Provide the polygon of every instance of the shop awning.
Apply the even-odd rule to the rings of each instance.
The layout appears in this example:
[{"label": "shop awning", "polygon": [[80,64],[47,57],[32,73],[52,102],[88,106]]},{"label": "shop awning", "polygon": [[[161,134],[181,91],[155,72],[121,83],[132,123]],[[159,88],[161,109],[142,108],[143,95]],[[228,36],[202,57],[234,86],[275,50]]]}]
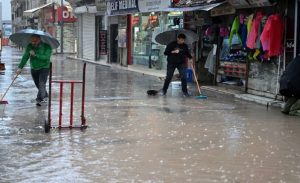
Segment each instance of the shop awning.
[{"label": "shop awning", "polygon": [[96,6],[79,6],[81,7],[77,7],[74,9],[74,13],[76,14],[91,13],[91,14],[93,13],[97,13],[97,9]]},{"label": "shop awning", "polygon": [[31,15],[37,11],[44,8],[52,5],[54,3],[49,3],[47,4],[46,4],[42,6],[28,10],[24,11],[23,14],[25,16],[30,16]]},{"label": "shop awning", "polygon": [[214,8],[223,4],[227,2],[222,2],[218,3],[210,4],[200,6],[188,7],[171,8],[168,8],[163,11],[169,11],[167,12],[172,11],[194,11],[198,10],[209,11]]}]

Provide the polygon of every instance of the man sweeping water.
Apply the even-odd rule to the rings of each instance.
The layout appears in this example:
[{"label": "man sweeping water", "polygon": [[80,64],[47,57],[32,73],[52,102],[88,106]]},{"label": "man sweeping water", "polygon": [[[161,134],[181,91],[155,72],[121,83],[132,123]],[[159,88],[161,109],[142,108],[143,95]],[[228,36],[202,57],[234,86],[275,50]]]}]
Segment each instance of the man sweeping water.
[{"label": "man sweeping water", "polygon": [[166,77],[161,94],[161,95],[165,96],[167,92],[168,88],[173,76],[175,69],[178,69],[181,79],[182,91],[184,96],[188,98],[189,94],[187,89],[186,72],[186,67],[185,60],[187,57],[192,60],[192,57],[189,51],[188,46],[184,43],[185,41],[186,36],[182,33],[177,35],[177,40],[168,44],[165,50],[164,54],[167,55],[167,70]]},{"label": "man sweeping water", "polygon": [[48,78],[50,66],[50,58],[52,54],[52,48],[47,44],[41,41],[41,37],[38,35],[34,35],[34,33],[31,37],[31,43],[26,46],[25,53],[24,53],[20,63],[16,72],[17,75],[19,75],[29,59],[30,59],[31,75],[38,91],[36,98],[37,105],[40,106],[45,105],[47,102],[48,94],[46,89],[46,85]]}]

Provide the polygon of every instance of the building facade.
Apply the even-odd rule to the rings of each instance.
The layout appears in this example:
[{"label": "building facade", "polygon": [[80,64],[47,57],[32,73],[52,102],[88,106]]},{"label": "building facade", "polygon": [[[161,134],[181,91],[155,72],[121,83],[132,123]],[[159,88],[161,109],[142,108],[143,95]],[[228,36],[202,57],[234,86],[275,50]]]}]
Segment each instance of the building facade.
[{"label": "building facade", "polygon": [[[75,49],[79,58],[97,61],[103,60],[108,63],[115,63],[123,66],[132,65],[138,65],[148,68],[165,70],[166,60],[163,54],[164,46],[156,43],[154,38],[157,33],[174,28],[184,28],[196,32],[200,38],[196,44],[192,45],[191,50],[194,55],[195,64],[200,80],[211,78],[211,84],[232,87],[232,83],[245,92],[262,96],[273,97],[278,95],[278,79],[289,60],[299,53],[299,15],[298,11],[299,5],[299,0],[287,1],[280,0],[276,1],[258,0],[254,2],[225,0],[201,1],[194,0],[190,1],[155,1],[148,0],[124,1],[120,5],[118,0],[68,0],[77,19],[76,25],[68,31],[76,34]],[[224,52],[224,46],[229,38],[231,30],[233,30],[233,23],[237,16],[246,17],[255,16],[259,9],[266,15],[263,25],[271,15],[279,14],[286,22],[284,30],[285,34],[281,43],[282,53],[271,57],[265,56],[266,60],[246,57],[252,53],[265,53],[260,45],[251,51],[241,45],[236,45],[243,59],[238,61],[237,57],[228,57],[233,50],[231,45],[228,53]],[[23,12],[35,3],[42,3],[42,1],[31,2],[23,0],[12,0],[13,10],[13,24],[16,29],[33,23],[22,16]],[[216,58],[213,72],[208,71],[207,58]],[[230,43],[236,43],[238,37],[234,36]],[[208,57],[210,53],[215,48],[214,57]],[[59,40],[60,32],[57,28],[55,33]],[[69,34],[64,32],[63,36]]]},{"label": "building facade", "polygon": [[77,18],[73,14],[72,10],[67,2],[63,0],[63,8],[61,8],[61,0],[11,0],[12,12],[12,32],[16,32],[22,29],[28,28],[37,29],[49,32],[53,36],[57,38],[63,45],[63,51],[59,47],[55,52],[74,53],[77,51],[77,31]]}]

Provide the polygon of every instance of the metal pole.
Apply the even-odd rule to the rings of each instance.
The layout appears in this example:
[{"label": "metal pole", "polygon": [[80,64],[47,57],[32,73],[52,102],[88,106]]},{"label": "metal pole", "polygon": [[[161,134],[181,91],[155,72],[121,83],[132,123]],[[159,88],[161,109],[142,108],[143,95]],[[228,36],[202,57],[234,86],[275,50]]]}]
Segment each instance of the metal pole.
[{"label": "metal pole", "polygon": [[83,68],[83,72],[82,87],[82,99],[81,114],[81,127],[85,127],[86,125],[86,120],[84,115],[85,105],[85,92],[86,76],[86,63],[84,63]]},{"label": "metal pole", "polygon": [[59,128],[63,127],[62,126],[62,117],[63,113],[62,109],[63,95],[63,83],[64,82],[60,81],[60,92],[59,107]]},{"label": "metal pole", "polygon": [[63,41],[64,36],[63,38],[64,33],[63,35],[64,26],[63,13],[63,0],[61,0],[61,23],[60,21],[61,25],[61,42],[60,46],[61,50],[61,53],[63,53],[63,47],[64,39]]},{"label": "metal pole", "polygon": [[294,30],[295,28],[294,33],[294,59],[297,55],[297,41],[298,37],[297,39],[298,34],[297,29],[298,31],[298,0],[295,0],[295,17]]},{"label": "metal pole", "polygon": [[70,105],[70,126],[68,127],[72,128],[73,126],[73,109],[74,101],[73,103],[74,99],[74,82],[71,82],[71,90]]},{"label": "metal pole", "polygon": [[51,127],[51,108],[52,92],[52,62],[50,62],[50,66],[49,77],[49,89],[48,104],[48,123],[50,129]]}]

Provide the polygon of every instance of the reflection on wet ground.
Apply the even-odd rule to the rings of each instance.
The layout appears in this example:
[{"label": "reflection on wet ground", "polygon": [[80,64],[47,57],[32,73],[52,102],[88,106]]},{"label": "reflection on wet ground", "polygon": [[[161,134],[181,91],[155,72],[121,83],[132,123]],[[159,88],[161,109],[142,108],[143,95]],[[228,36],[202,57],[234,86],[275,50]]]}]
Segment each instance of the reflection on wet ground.
[{"label": "reflection on wet ground", "polygon": [[[50,134],[45,134],[43,130],[43,124],[47,116],[47,107],[36,107],[33,101],[36,92],[27,67],[6,96],[9,103],[6,108],[4,117],[0,121],[0,182],[124,182],[180,182],[300,182],[300,147],[298,142],[300,138],[299,118],[282,115],[278,109],[266,110],[265,106],[257,105],[220,96],[218,98],[210,96],[208,100],[200,100],[192,98],[183,98],[180,92],[169,90],[167,97],[148,97],[145,92],[149,89],[158,89],[163,83],[157,78],[101,66],[89,65],[87,67],[86,102],[86,108],[85,112],[89,128],[83,131],[77,130],[64,130],[52,129]],[[67,59],[60,55],[53,55],[54,78],[59,79],[81,79],[82,73],[82,63]],[[8,61],[5,75],[0,75],[0,93],[4,91],[10,83],[19,60],[15,59]],[[59,86],[54,84],[52,115],[54,125],[58,120],[58,108]],[[69,118],[69,89],[66,85],[64,96],[63,117],[64,123],[68,124]],[[74,115],[76,123],[80,122],[80,88],[76,88]],[[16,49],[6,49],[6,58],[15,58],[14,54],[21,55]]]}]

